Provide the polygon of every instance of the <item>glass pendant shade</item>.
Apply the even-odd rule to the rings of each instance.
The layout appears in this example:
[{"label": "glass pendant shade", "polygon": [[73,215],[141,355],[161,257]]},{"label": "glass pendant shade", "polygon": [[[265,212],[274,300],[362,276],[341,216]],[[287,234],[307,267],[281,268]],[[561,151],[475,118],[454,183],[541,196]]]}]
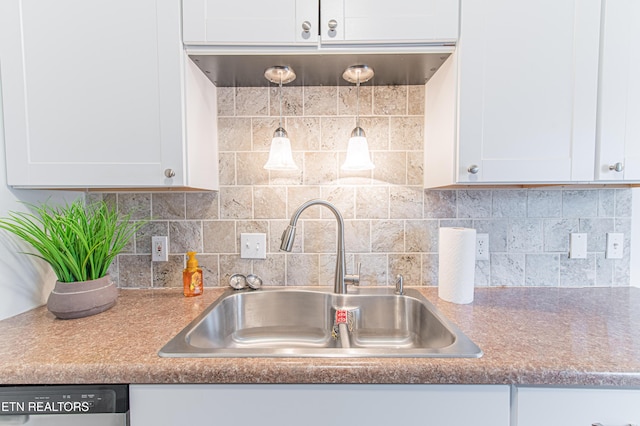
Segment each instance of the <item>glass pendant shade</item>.
[{"label": "glass pendant shade", "polygon": [[286,132],[283,128],[278,128],[274,134],[271,144],[268,161],[264,166],[265,169],[272,170],[295,170],[298,168],[293,159],[292,155],[291,144]]},{"label": "glass pendant shade", "polygon": [[372,162],[370,156],[367,139],[362,128],[356,127],[352,133],[348,143],[346,158],[344,163],[341,168],[346,171],[355,171],[372,170],[375,166]]}]

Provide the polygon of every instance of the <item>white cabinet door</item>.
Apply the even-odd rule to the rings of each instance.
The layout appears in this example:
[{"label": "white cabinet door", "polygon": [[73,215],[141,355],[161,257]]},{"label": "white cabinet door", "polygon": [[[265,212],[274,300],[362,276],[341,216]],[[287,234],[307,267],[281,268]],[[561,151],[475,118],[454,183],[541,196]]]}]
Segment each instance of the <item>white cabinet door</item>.
[{"label": "white cabinet door", "polygon": [[[600,15],[600,0],[547,0],[535,1],[489,0],[485,1],[463,0],[461,4],[461,34],[455,57],[449,59],[454,65],[441,68],[427,85],[425,171],[433,165],[448,168],[446,183],[521,183],[587,181],[593,180]],[[428,98],[438,96],[456,99],[455,112],[437,111],[440,103]],[[446,124],[430,117],[434,112],[453,120],[454,128],[443,128]],[[427,176],[424,183],[430,188],[437,181]],[[437,75],[449,71],[449,76]]]},{"label": "white cabinet door", "polygon": [[[189,185],[189,174],[196,174],[186,162],[185,130],[183,118],[185,86],[194,82],[184,82],[185,61],[180,38],[180,2],[155,0],[94,2],[79,0],[3,0],[0,4],[0,74],[2,79],[8,184],[13,186],[36,187],[168,187]],[[172,170],[175,175],[172,179],[165,176],[165,170]],[[204,189],[214,189],[215,182],[210,182]],[[215,155],[208,160],[218,162]]]},{"label": "white cabinet door", "polygon": [[325,426],[330,424],[384,426],[393,425],[502,426],[509,426],[510,395],[508,386],[494,385],[487,386],[477,385],[130,385],[130,417],[132,426],[155,425],[201,425],[218,424],[222,425],[307,426]]},{"label": "white cabinet door", "polygon": [[211,44],[216,45],[298,45],[323,43],[402,43],[455,42],[458,36],[459,0],[397,0],[392,2],[385,0],[322,0],[274,0],[270,1],[252,0],[222,1],[217,0],[183,0],[184,42],[191,45]]},{"label": "white cabinet door", "polygon": [[318,0],[241,0],[231,1],[209,0],[183,0],[183,36],[185,44],[223,44],[270,45],[300,43],[313,43],[318,41]]},{"label": "white cabinet door", "polygon": [[[454,42],[458,39],[459,0],[424,0],[420,1],[410,0],[322,0],[320,26],[323,43],[341,42],[358,43],[401,43]],[[335,29],[331,29],[330,20],[335,20]]]},{"label": "white cabinet door", "polygon": [[542,425],[585,426],[596,424],[607,426],[640,425],[640,390],[606,389],[594,389],[518,387],[516,399],[517,417],[516,426],[538,426]]},{"label": "white cabinet door", "polygon": [[[599,95],[598,128],[596,170],[596,179],[604,181],[640,181],[640,79],[640,50],[637,45],[640,38],[640,3],[636,0],[604,0],[603,24]],[[621,167],[615,168],[619,162]]]}]

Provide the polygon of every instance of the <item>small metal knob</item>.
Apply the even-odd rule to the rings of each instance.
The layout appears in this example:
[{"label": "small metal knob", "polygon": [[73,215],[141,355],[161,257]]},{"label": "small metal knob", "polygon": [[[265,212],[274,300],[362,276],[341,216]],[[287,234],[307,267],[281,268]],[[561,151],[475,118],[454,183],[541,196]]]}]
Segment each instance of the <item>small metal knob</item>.
[{"label": "small metal knob", "polygon": [[469,166],[467,170],[469,174],[477,174],[479,171],[479,167],[477,165],[473,164],[474,165]]},{"label": "small metal knob", "polygon": [[609,170],[618,172],[622,172],[624,170],[624,166],[623,163],[619,162],[618,162],[613,165],[611,165],[609,166]]},{"label": "small metal knob", "polygon": [[309,33],[312,27],[311,23],[308,21],[304,21],[302,24],[302,28],[305,33]]},{"label": "small metal knob", "polygon": [[334,19],[332,19],[328,22],[328,26],[330,30],[335,30],[337,28],[338,24],[338,22]]},{"label": "small metal knob", "polygon": [[175,171],[172,169],[165,169],[164,173],[165,177],[169,178],[173,178],[175,175]]}]

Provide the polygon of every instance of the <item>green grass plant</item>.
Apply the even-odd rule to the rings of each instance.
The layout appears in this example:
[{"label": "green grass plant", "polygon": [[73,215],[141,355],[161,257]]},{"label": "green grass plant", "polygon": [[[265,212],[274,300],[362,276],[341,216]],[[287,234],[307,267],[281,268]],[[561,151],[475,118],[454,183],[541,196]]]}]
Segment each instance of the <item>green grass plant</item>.
[{"label": "green grass plant", "polygon": [[58,281],[68,283],[98,279],[106,275],[111,264],[139,228],[145,224],[148,220],[131,221],[131,213],[122,215],[104,201],[100,201],[85,205],[84,201],[80,199],[60,207],[47,204],[37,205],[24,203],[33,212],[9,212],[8,218],[0,218],[0,228],[12,233],[35,248],[38,253],[24,253],[41,258],[52,267],[57,277]]}]

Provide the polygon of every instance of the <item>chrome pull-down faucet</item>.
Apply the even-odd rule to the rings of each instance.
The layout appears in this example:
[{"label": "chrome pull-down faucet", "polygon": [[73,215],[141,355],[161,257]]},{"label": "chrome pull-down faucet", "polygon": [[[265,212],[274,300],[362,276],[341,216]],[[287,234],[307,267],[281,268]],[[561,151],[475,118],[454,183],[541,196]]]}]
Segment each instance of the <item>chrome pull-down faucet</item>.
[{"label": "chrome pull-down faucet", "polygon": [[291,218],[290,223],[283,233],[280,249],[289,253],[292,249],[295,237],[296,225],[299,217],[306,208],[315,205],[320,205],[328,208],[334,215],[338,224],[338,229],[336,263],[334,282],[334,292],[338,294],[347,294],[347,283],[359,284],[359,274],[351,275],[346,275],[344,240],[344,222],[341,214],[334,205],[324,200],[318,199],[314,199],[306,202],[299,206],[293,214]]}]

